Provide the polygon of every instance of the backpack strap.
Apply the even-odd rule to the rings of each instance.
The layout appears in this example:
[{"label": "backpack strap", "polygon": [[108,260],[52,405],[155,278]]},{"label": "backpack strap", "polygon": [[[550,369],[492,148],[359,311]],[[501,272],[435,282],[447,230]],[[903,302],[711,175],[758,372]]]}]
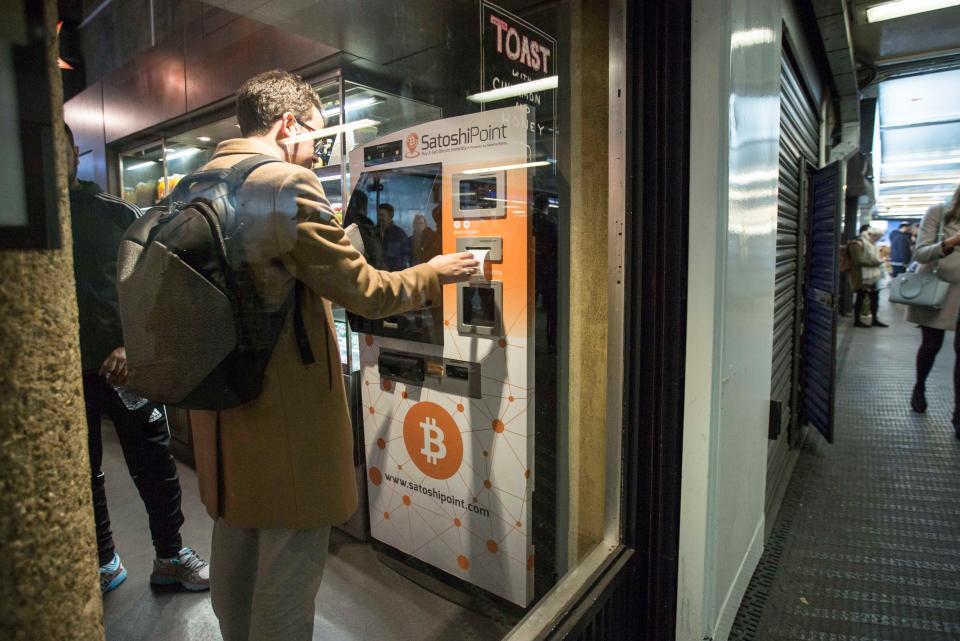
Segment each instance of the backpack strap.
[{"label": "backpack strap", "polygon": [[275,162],[282,162],[280,159],[262,154],[255,154],[248,157],[231,167],[225,175],[223,179],[227,184],[231,195],[236,192],[252,171],[263,165]]},{"label": "backpack strap", "polygon": [[[249,156],[227,169],[200,171],[190,175],[181,180],[174,192],[177,196],[183,193],[181,199],[188,197],[189,190],[193,185],[203,182],[223,181],[227,185],[229,197],[233,201],[238,189],[254,170],[266,164],[283,161],[277,158],[263,154],[255,154]],[[293,319],[295,338],[302,363],[306,365],[314,363],[315,359],[304,323],[302,303],[302,285],[298,280],[295,285]],[[171,200],[176,201],[175,196]]]},{"label": "backpack strap", "polygon": [[282,162],[280,159],[262,154],[255,154],[249,156],[232,167],[217,169],[209,169],[193,172],[181,179],[169,197],[170,203],[191,201],[190,192],[196,184],[225,182],[232,197],[250,173],[260,166],[274,162]]},{"label": "backpack strap", "polygon": [[[294,300],[293,321],[295,338],[301,362],[305,365],[314,363],[315,359],[305,325],[302,301],[303,294],[302,290],[303,284],[296,280],[294,288]],[[249,156],[232,167],[224,178],[228,188],[231,198],[235,197],[236,192],[249,175],[257,168],[266,164],[281,161],[277,158],[261,154]]]},{"label": "backpack strap", "polygon": [[314,363],[315,359],[304,323],[302,302],[304,285],[297,279],[294,286],[294,316],[293,321],[295,338],[297,345],[301,361],[305,366]]}]

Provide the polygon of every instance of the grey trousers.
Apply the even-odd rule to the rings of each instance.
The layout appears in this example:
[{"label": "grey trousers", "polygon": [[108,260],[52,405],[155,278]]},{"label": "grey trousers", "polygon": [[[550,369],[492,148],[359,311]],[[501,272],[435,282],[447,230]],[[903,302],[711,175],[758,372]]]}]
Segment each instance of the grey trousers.
[{"label": "grey trousers", "polygon": [[314,623],[315,599],[320,586],[328,551],[330,528],[303,530],[233,528],[219,518],[214,526],[210,567],[211,599],[224,641],[311,641]]}]

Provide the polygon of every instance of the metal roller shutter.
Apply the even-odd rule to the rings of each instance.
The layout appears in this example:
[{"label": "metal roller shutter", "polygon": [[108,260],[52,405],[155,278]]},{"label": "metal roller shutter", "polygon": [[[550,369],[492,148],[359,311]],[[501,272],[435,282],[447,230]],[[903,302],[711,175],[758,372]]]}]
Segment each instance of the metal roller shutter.
[{"label": "metal roller shutter", "polygon": [[804,253],[803,239],[806,232],[805,199],[803,195],[807,183],[805,175],[807,164],[817,168],[819,157],[819,120],[818,111],[786,46],[782,56],[778,212],[776,251],[773,347],[772,359],[770,436],[772,440],[768,449],[768,467],[767,490],[768,508],[777,503],[785,485],[790,468],[788,462],[790,445],[800,431],[797,425],[800,335],[802,306],[802,281]]}]

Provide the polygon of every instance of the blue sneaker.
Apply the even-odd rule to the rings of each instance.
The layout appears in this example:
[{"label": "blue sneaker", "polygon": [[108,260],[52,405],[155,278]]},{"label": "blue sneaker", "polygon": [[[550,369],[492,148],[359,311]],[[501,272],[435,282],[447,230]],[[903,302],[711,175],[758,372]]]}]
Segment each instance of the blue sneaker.
[{"label": "blue sneaker", "polygon": [[179,551],[178,556],[168,559],[155,559],[150,579],[151,584],[161,586],[179,585],[190,591],[204,591],[209,589],[209,570],[208,563],[197,555],[194,550],[188,547],[184,547]]},{"label": "blue sneaker", "polygon": [[99,568],[101,593],[105,594],[117,587],[127,579],[127,572],[122,563],[119,555],[115,552],[111,561]]}]

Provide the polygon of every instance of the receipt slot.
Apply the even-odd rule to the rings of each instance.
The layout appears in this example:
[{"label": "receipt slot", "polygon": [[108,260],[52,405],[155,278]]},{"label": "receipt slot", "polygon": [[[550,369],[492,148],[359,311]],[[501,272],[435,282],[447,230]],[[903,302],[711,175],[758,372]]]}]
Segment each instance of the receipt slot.
[{"label": "receipt slot", "polygon": [[533,283],[532,218],[529,211],[529,125],[525,107],[514,107],[425,123],[373,141],[351,152],[351,195],[343,223],[357,223],[368,261],[379,269],[398,270],[423,263],[441,252],[472,251],[483,267],[469,282],[443,287],[443,296],[429,307],[382,319],[350,318],[359,334],[364,447],[372,537],[455,577],[525,607],[532,600],[535,542],[532,537],[534,476]]}]

